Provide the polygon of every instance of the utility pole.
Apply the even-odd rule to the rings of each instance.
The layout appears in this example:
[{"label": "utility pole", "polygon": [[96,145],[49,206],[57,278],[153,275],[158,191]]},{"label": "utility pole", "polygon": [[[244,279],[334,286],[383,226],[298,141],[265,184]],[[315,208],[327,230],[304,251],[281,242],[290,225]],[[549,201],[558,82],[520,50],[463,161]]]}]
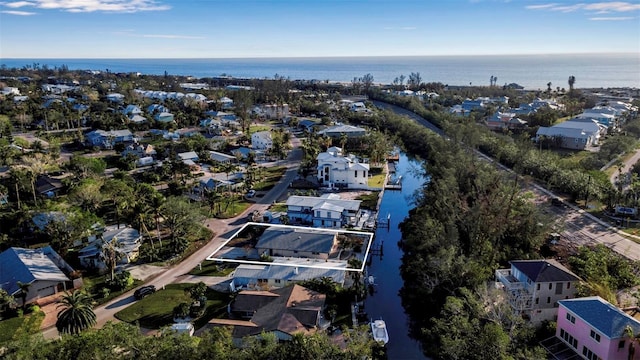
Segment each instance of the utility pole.
[{"label": "utility pole", "polygon": [[589,192],[589,188],[591,180],[591,176],[589,174],[588,179],[588,181],[586,189],[585,200],[585,208],[588,209],[588,204]]}]

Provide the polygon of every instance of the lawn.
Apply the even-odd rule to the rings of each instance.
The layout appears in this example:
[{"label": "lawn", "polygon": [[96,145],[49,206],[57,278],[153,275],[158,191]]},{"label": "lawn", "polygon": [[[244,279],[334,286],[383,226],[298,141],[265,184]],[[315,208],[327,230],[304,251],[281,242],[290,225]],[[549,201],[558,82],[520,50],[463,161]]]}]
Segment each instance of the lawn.
[{"label": "lawn", "polygon": [[0,344],[11,340],[18,336],[22,336],[28,334],[34,334],[40,331],[40,326],[45,316],[41,311],[20,317],[14,317],[0,321]]},{"label": "lawn", "polygon": [[379,191],[375,191],[368,194],[364,194],[357,197],[356,200],[360,200],[362,201],[361,206],[362,209],[376,210],[378,199],[380,193]]},{"label": "lawn", "polygon": [[384,169],[380,168],[372,168],[370,172],[370,177],[368,180],[368,186],[373,187],[381,188],[383,186],[386,175],[382,170]]},{"label": "lawn", "polygon": [[[173,308],[183,302],[190,303],[191,299],[185,290],[194,285],[192,284],[168,284],[164,289],[160,289],[155,293],[148,296],[125,309],[115,314],[115,317],[122,321],[130,323],[137,323],[142,327],[150,329],[158,329],[173,323]],[[223,317],[226,313],[226,306],[229,301],[229,295],[213,291],[209,289],[207,292],[207,307],[204,315],[195,321],[196,327],[199,327],[214,317]]]},{"label": "lawn", "polygon": [[247,135],[251,136],[254,133],[264,131],[269,131],[270,129],[270,127],[269,126],[261,125],[251,125],[249,129],[249,134]]},{"label": "lawn", "polygon": [[225,205],[221,205],[225,211],[219,213],[214,217],[221,219],[225,219],[232,218],[243,212],[252,205],[244,200],[240,200],[234,202],[227,207],[229,208],[224,209]]},{"label": "lawn", "polygon": [[122,290],[118,291],[111,291],[107,297],[103,297],[101,293],[102,288],[108,287],[106,281],[107,277],[110,277],[110,274],[105,274],[103,275],[98,275],[84,276],[83,279],[84,288],[89,292],[97,304],[103,304],[138,286],[142,284],[142,280],[135,279],[132,285]]},{"label": "lawn", "polygon": [[264,177],[258,183],[254,184],[253,189],[257,191],[265,191],[269,190],[275,186],[275,185],[285,173],[287,169],[283,166],[278,166],[280,167],[265,168],[263,173]]},{"label": "lawn", "polygon": [[189,272],[190,275],[205,276],[216,276],[220,277],[223,276],[227,276],[234,271],[237,265],[235,264],[224,263],[220,264],[219,262],[215,261],[210,261],[206,260],[201,263],[201,268],[197,267],[193,269]]}]

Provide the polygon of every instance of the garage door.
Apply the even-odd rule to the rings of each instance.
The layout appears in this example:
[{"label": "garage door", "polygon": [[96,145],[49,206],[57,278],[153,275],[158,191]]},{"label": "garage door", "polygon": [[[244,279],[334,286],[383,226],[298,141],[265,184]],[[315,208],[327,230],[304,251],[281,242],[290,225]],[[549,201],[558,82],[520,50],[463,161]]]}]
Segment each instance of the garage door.
[{"label": "garage door", "polygon": [[39,297],[43,297],[55,294],[55,286],[49,286],[51,287],[46,287],[41,289],[38,291],[38,295]]}]

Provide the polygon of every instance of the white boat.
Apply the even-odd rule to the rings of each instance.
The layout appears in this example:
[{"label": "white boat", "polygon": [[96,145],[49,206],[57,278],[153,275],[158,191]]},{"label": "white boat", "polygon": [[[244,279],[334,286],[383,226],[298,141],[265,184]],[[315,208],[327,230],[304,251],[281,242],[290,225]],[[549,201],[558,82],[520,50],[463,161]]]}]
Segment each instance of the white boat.
[{"label": "white boat", "polygon": [[371,322],[370,324],[372,332],[373,337],[375,341],[382,342],[383,344],[387,344],[389,340],[388,331],[387,333],[386,324],[383,320],[379,319],[381,320],[376,320]]},{"label": "white boat", "polygon": [[368,285],[372,286],[375,285],[375,280],[374,276],[370,275],[369,275],[367,279],[367,281]]}]

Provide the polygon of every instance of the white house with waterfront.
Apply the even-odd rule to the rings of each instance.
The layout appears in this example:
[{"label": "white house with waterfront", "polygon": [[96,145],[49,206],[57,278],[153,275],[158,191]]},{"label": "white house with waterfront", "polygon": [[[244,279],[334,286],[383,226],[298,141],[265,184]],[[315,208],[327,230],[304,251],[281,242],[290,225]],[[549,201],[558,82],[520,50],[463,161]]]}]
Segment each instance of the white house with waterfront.
[{"label": "white house with waterfront", "polygon": [[330,147],[326,152],[320,153],[317,157],[318,164],[317,166],[318,176],[318,181],[325,186],[336,187],[354,188],[357,189],[368,188],[369,164],[361,162],[358,158],[353,155],[343,156],[341,147]]},{"label": "white house with waterfront", "polygon": [[319,197],[293,195],[288,198],[286,203],[287,207],[287,216],[292,223],[310,224],[314,227],[331,228],[338,229],[344,226],[355,225],[359,218],[361,201],[343,199],[337,194],[325,194]]}]

